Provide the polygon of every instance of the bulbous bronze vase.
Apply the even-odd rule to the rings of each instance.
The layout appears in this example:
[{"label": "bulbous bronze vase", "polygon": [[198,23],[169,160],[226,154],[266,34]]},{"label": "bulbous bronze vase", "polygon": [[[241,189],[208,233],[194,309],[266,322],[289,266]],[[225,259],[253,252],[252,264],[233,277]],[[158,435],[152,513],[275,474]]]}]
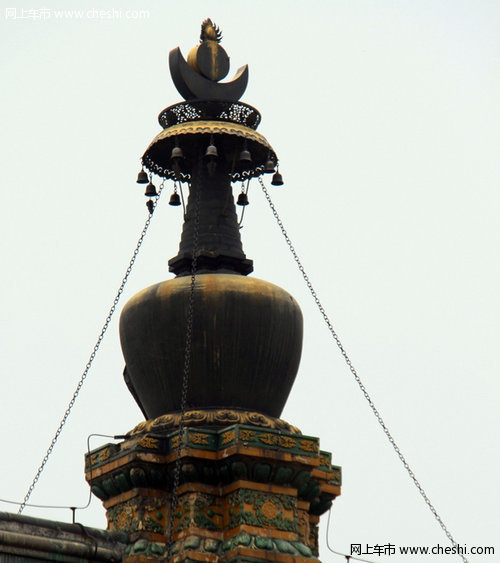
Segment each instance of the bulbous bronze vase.
[{"label": "bulbous bronze vase", "polygon": [[[280,416],[293,384],[301,356],[303,325],[301,310],[294,298],[280,287],[265,281],[236,274],[208,273],[195,276],[194,311],[191,353],[186,408],[228,408],[255,411],[274,417]],[[137,400],[148,419],[180,410],[185,350],[186,331],[191,281],[190,276],[181,276],[149,287],[136,294],[124,307],[120,321],[120,337],[130,382]]]}]

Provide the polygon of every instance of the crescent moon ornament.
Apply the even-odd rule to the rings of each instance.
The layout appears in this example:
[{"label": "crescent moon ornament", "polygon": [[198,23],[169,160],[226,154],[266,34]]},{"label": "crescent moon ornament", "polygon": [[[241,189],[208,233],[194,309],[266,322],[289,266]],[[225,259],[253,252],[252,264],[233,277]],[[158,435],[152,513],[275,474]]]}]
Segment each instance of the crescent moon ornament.
[{"label": "crescent moon ornament", "polygon": [[219,44],[222,38],[221,30],[209,18],[203,21],[201,28],[200,43],[188,53],[187,63],[178,47],[172,50],[169,55],[169,65],[172,79],[177,89],[186,101],[195,101],[204,100],[234,102],[238,101],[245,91],[248,81],[248,65],[239,68],[232,81],[224,83],[219,83],[227,74],[229,70],[229,58],[226,52]]},{"label": "crescent moon ornament", "polygon": [[204,100],[230,101],[235,102],[241,98],[248,84],[248,65],[239,68],[231,82],[221,83],[209,79],[196,71],[187,63],[182,54],[179,47],[178,47],[169,52],[169,66],[172,79],[178,91],[186,101]]}]

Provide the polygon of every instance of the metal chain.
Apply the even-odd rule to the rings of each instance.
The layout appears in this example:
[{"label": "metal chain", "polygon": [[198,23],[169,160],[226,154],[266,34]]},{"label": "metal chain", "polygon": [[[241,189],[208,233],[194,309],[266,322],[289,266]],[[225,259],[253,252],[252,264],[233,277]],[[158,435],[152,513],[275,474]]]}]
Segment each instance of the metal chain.
[{"label": "metal chain", "polygon": [[174,478],[170,511],[168,525],[168,548],[166,560],[170,559],[171,552],[173,545],[174,521],[174,514],[177,508],[178,502],[178,490],[180,482],[180,476],[182,448],[184,439],[185,421],[184,421],[187,402],[187,398],[191,360],[192,338],[193,329],[194,309],[195,283],[199,249],[199,223],[201,190],[199,186],[195,202],[195,213],[193,247],[193,253],[191,269],[190,291],[187,315],[186,338],[184,356],[183,377],[182,381],[180,410],[181,414],[178,429],[178,440],[176,452],[177,455],[174,468]]},{"label": "metal chain", "polygon": [[85,368],[53,438],[26,494],[23,501],[19,506],[18,514],[22,513],[42,473],[69,416],[98,351],[129,277],[148,229],[150,225],[153,213],[158,203],[159,198],[164,187],[164,181],[162,181],[147,219],[142,230],[130,261],[102,328]]},{"label": "metal chain", "polygon": [[[436,510],[414,473],[389,430],[357,372],[331,322],[303,266],[291,241],[266,188],[261,177],[258,177],[262,190],[292,255],[321,314],[346,363],[347,365],[382,429],[410,477],[440,526],[454,547],[458,545]],[[464,554],[459,553],[464,563],[469,563]]]}]

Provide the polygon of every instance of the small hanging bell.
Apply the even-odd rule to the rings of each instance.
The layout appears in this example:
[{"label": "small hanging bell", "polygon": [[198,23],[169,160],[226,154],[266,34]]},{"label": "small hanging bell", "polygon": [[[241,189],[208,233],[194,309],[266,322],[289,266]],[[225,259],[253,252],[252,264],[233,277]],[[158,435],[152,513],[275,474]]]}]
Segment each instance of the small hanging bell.
[{"label": "small hanging bell", "polygon": [[181,148],[179,146],[175,146],[172,150],[171,155],[171,159],[178,162],[184,158],[183,152]]},{"label": "small hanging bell", "polygon": [[154,197],[158,195],[158,194],[154,185],[151,181],[150,181],[146,188],[145,195],[145,196],[150,197]]},{"label": "small hanging bell", "polygon": [[148,209],[150,214],[152,214],[154,210],[154,203],[152,199],[148,199],[150,200],[147,200],[146,205]]},{"label": "small hanging bell", "polygon": [[244,165],[248,164],[252,162],[251,155],[247,148],[244,148],[240,153],[239,160],[240,164]]},{"label": "small hanging bell", "polygon": [[207,168],[209,176],[213,176],[215,172],[216,168],[216,160],[218,156],[218,152],[216,147],[213,142],[213,136],[210,137],[210,143],[207,148],[205,153],[204,158],[207,164]]},{"label": "small hanging bell", "polygon": [[246,193],[242,192],[241,192],[238,197],[237,201],[237,205],[244,206],[248,205],[249,203],[249,201]]},{"label": "small hanging bell", "polygon": [[265,173],[269,174],[274,172],[275,170],[275,163],[272,159],[268,159],[265,164],[264,170],[264,174]]},{"label": "small hanging bell", "polygon": [[178,193],[174,191],[171,196],[169,201],[169,205],[174,206],[180,206],[181,204],[181,202],[180,197]]},{"label": "small hanging bell", "polygon": [[284,184],[282,177],[278,170],[277,172],[275,172],[272,179],[271,184],[275,186],[280,186]]},{"label": "small hanging bell", "polygon": [[140,184],[147,184],[149,180],[147,173],[142,169],[138,174],[136,182]]},{"label": "small hanging bell", "polygon": [[217,149],[215,145],[211,143],[207,148],[205,154],[205,158],[209,159],[213,159],[218,157],[218,153]]}]

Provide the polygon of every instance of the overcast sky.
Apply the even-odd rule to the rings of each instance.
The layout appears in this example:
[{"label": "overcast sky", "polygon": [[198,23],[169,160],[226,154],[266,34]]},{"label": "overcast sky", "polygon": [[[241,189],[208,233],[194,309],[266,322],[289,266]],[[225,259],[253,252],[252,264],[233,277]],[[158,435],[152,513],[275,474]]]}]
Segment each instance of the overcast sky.
[{"label": "overcast sky", "polygon": [[[494,546],[499,554],[499,343],[500,338],[499,107],[500,4],[493,0],[272,1],[110,2],[7,0],[0,15],[2,200],[0,204],[2,253],[1,300],[2,432],[1,499],[22,500],[77,384],[108,311],[146,217],[143,188],[134,183],[142,153],[159,130],[157,113],[181,99],[170,79],[166,56],[177,45],[185,55],[198,42],[200,21],[209,16],[221,27],[232,73],[248,62],[251,80],[242,100],[258,108],[264,117],[259,128],[279,154],[285,185],[270,192],[308,273],[362,379],[415,472],[458,543],[469,546]],[[329,545],[348,554],[350,544],[448,545],[447,540],[393,452],[330,337],[295,266],[256,181],[252,181],[242,235],[246,255],[254,261],[255,275],[284,287],[300,302],[306,322],[302,364],[283,418],[321,440],[321,448],[333,452],[333,462],[343,467],[343,495],[333,503]],[[30,501],[42,504],[85,505],[89,491],[83,475],[83,458],[89,433],[122,434],[143,419],[122,380],[123,363],[117,332],[118,311],[67,425]],[[166,261],[177,253],[181,224],[180,209],[168,206],[168,192],[162,200],[119,307],[141,288],[170,277]],[[78,522],[104,528],[106,514],[96,498],[89,509],[77,513]],[[70,521],[70,511],[26,509],[24,514]],[[325,547],[326,517],[320,530],[323,561],[342,561]],[[410,556],[376,558],[370,560],[418,561]],[[494,561],[495,556],[470,557],[470,561]],[[459,561],[456,555],[426,560]],[[107,441],[93,437],[92,449]],[[0,503],[0,510],[17,510]]]}]

